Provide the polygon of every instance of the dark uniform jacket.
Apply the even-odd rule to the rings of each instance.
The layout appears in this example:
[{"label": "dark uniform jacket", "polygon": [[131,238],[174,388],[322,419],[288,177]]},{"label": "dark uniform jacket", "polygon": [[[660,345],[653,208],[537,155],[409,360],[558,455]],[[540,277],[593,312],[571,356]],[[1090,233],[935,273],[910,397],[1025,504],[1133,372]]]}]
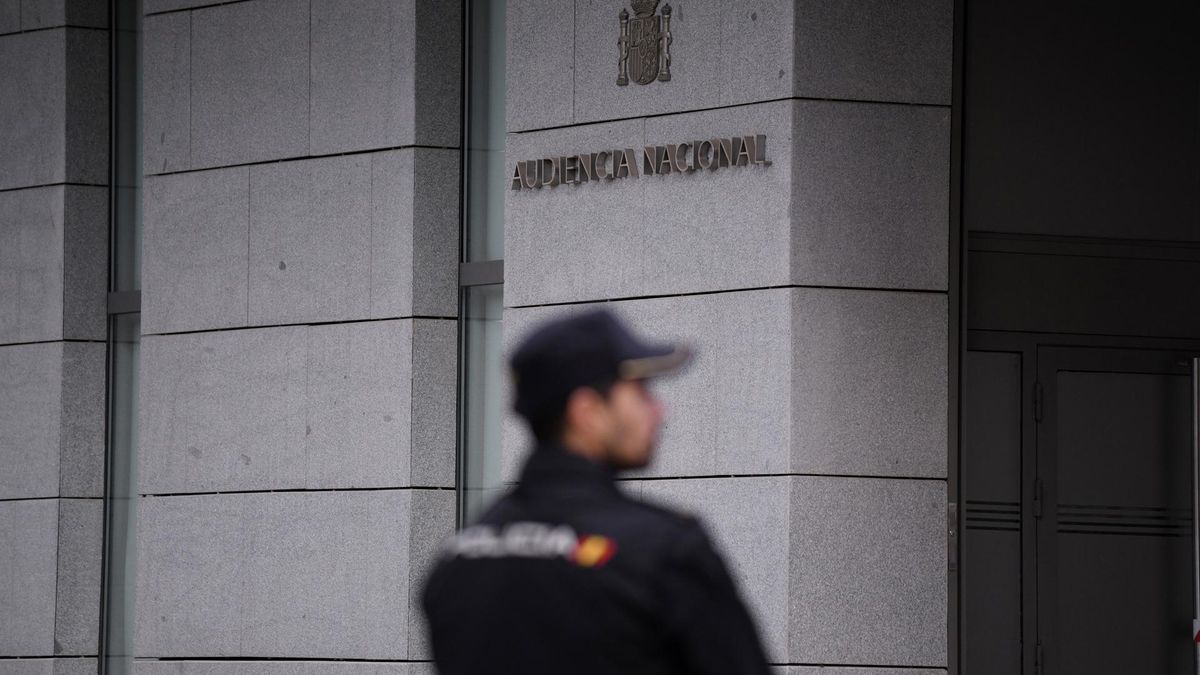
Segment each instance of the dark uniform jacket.
[{"label": "dark uniform jacket", "polygon": [[769,672],[759,638],[725,566],[697,520],[627,498],[617,486],[609,469],[555,447],[534,451],[514,491],[497,502],[476,524],[464,529],[450,543],[426,584],[424,599],[438,671],[441,675],[518,674],[676,674],[764,675]]}]

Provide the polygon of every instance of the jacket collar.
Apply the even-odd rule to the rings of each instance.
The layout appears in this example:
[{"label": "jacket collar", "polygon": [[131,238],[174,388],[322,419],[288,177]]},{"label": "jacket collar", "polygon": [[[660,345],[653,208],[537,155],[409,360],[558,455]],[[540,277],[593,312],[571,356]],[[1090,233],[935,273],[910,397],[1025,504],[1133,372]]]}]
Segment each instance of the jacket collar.
[{"label": "jacket collar", "polygon": [[615,480],[615,473],[611,468],[575,454],[556,444],[541,444],[532,452],[521,473],[517,490],[522,493],[539,492],[574,493],[604,492],[619,493]]}]

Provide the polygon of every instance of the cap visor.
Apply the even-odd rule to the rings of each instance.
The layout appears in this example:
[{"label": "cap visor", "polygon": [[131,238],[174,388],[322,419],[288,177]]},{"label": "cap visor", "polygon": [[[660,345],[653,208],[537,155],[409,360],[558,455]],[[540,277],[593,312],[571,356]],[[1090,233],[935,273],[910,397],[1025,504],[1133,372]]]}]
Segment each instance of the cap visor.
[{"label": "cap visor", "polygon": [[667,346],[665,353],[624,360],[619,363],[618,370],[618,376],[622,379],[634,380],[667,375],[678,371],[690,361],[692,356],[691,350],[681,345]]}]

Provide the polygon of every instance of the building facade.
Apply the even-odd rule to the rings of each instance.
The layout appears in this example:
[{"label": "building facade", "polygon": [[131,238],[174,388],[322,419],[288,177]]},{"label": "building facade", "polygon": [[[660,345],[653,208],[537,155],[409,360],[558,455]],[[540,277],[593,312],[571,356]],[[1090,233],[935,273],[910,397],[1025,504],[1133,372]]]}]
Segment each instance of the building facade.
[{"label": "building facade", "polygon": [[507,409],[503,354],[539,320],[604,304],[646,334],[688,342],[698,355],[686,373],[660,384],[668,419],[655,464],[622,480],[626,491],[701,515],[727,558],[781,675],[1193,672],[1195,386],[1200,352],[1200,53],[1193,39],[1200,15],[1189,3],[1019,3],[984,0],[580,1],[300,0],[0,0],[0,674],[127,673],[166,675],[433,673],[418,604],[421,580],[441,542],[514,479],[530,439]]}]

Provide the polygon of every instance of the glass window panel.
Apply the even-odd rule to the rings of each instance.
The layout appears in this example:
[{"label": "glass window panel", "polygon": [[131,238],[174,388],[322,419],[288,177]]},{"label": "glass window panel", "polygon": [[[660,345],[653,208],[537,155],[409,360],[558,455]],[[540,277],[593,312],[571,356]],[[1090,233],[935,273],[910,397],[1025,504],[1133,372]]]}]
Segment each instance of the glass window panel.
[{"label": "glass window panel", "polygon": [[505,370],[502,349],[502,285],[467,287],[463,291],[462,345],[463,349],[462,362],[463,366],[460,437],[461,441],[460,516],[465,523],[477,518],[502,488],[500,477],[501,440],[505,378]]}]

